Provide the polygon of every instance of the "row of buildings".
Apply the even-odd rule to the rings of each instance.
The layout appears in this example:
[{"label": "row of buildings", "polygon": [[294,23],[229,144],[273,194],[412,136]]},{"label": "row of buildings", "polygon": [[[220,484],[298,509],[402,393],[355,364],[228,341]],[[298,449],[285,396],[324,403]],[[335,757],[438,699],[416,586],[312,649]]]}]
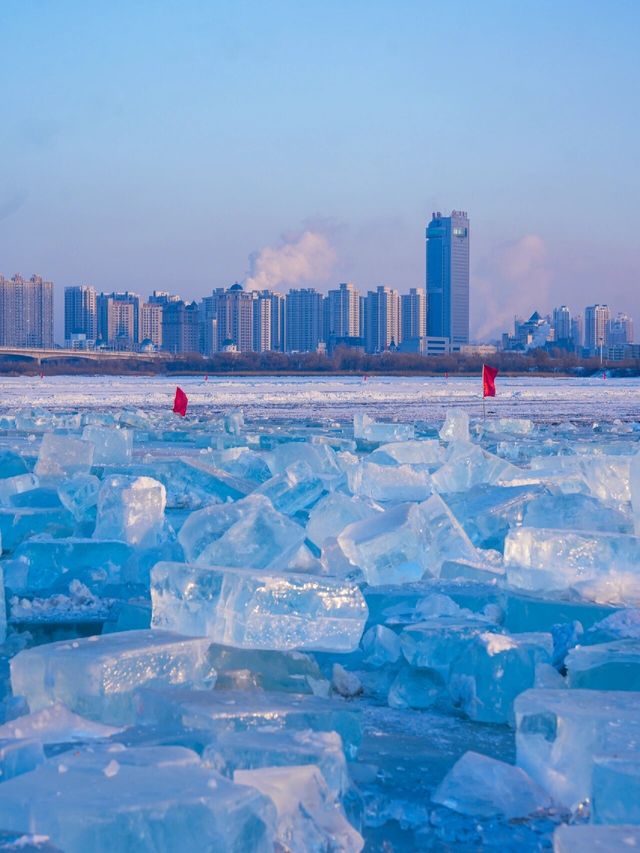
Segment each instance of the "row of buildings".
[{"label": "row of buildings", "polygon": [[612,360],[637,357],[636,350],[640,349],[634,342],[634,330],[632,317],[624,313],[619,313],[614,316],[606,304],[597,304],[586,307],[583,314],[573,314],[565,304],[554,309],[550,315],[542,316],[536,310],[527,321],[518,317],[514,318],[514,331],[512,335],[505,333],[502,337],[502,346],[503,350],[524,351],[540,348],[558,348],[577,353],[583,356],[599,356]]},{"label": "row of buildings", "polygon": [[[146,300],[135,292],[98,293],[91,285],[65,288],[65,346],[76,349],[161,350],[171,352],[212,354],[221,350],[301,352],[323,350],[331,352],[338,345],[357,347],[371,353],[397,349],[429,355],[460,351],[469,342],[469,221],[466,213],[454,210],[449,217],[435,212],[426,230],[426,288],[412,288],[407,295],[384,285],[361,295],[353,284],[345,283],[325,296],[313,288],[294,289],[285,294],[269,291],[245,291],[240,284],[217,289],[199,303],[157,290]],[[36,276],[26,280],[18,275],[8,280],[0,277],[0,346],[44,348],[53,347],[53,285]]]},{"label": "row of buildings", "polygon": [[259,291],[246,290],[237,282],[228,289],[218,288],[200,302],[190,302],[166,292],[156,291],[146,300],[133,292],[102,294],[88,286],[68,287],[65,291],[65,339],[67,347],[79,349],[107,348],[118,350],[161,350],[174,353],[201,353],[208,355],[221,351],[255,352],[274,351],[288,352],[331,351],[341,344],[376,352],[403,348],[417,353],[427,346],[448,350],[449,340],[444,337],[429,341],[427,334],[427,302],[425,289],[414,288],[401,296],[396,290],[382,286],[362,296],[352,283],[341,284],[325,296],[313,288],[292,289],[286,295],[267,290]]}]

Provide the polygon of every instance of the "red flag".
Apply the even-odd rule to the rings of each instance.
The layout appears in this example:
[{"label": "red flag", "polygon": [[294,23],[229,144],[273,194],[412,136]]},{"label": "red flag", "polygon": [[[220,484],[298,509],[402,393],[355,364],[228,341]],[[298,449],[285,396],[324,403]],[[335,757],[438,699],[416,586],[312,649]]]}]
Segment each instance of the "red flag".
[{"label": "red flag", "polygon": [[179,414],[183,417],[186,415],[187,408],[188,404],[188,400],[187,396],[183,390],[179,387],[177,387],[176,390],[173,408],[173,412]]},{"label": "red flag", "polygon": [[488,397],[496,397],[495,379],[498,374],[498,369],[485,364],[483,364],[482,371],[483,394],[483,398]]}]

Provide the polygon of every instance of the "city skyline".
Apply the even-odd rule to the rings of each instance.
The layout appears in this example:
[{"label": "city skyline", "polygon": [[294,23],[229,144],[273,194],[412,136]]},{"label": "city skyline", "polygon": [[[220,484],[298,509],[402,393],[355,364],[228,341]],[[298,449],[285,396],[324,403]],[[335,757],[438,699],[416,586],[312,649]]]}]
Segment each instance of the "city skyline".
[{"label": "city skyline", "polygon": [[515,314],[530,315],[536,303],[608,302],[637,317],[640,313],[640,250],[631,238],[640,225],[636,201],[639,178],[634,159],[640,136],[640,120],[627,101],[640,79],[634,35],[640,23],[640,6],[623,0],[612,16],[593,0],[518,6],[492,0],[465,10],[410,1],[400,6],[328,3],[322,16],[311,5],[275,2],[267,8],[195,2],[96,7],[74,0],[53,4],[10,0],[2,11],[6,69],[1,87],[6,117],[0,137],[0,158],[11,166],[0,179],[0,266],[8,276],[16,270],[38,270],[56,282],[56,317],[62,318],[62,287],[91,280],[98,290],[186,290],[184,296],[200,300],[215,285],[262,274],[259,258],[287,247],[300,259],[298,286],[314,285],[325,292],[338,281],[354,281],[364,290],[382,283],[404,292],[424,282],[423,229],[432,210],[464,207],[473,213],[471,338],[496,337]]}]

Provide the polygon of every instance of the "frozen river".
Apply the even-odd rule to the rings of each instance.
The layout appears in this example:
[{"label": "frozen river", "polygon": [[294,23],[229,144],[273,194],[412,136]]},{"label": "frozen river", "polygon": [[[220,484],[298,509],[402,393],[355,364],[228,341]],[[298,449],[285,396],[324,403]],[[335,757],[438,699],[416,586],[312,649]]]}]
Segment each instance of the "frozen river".
[{"label": "frozen river", "polygon": [[[297,376],[209,377],[80,377],[56,376],[52,377],[12,377],[0,379],[0,404],[4,410],[25,407],[42,407],[67,410],[105,407],[170,408],[176,384],[184,388],[189,397],[191,410],[211,414],[239,406],[250,419],[277,418],[326,418],[348,420],[354,411],[366,411],[379,417],[434,422],[441,421],[448,407],[460,406],[479,417],[482,411],[480,378],[386,377],[301,377]],[[487,403],[487,414],[499,417],[526,417],[538,422],[569,420],[584,422],[619,419],[626,421],[638,420],[640,416],[640,379],[604,379],[599,375],[591,378],[497,378],[498,396]]]}]

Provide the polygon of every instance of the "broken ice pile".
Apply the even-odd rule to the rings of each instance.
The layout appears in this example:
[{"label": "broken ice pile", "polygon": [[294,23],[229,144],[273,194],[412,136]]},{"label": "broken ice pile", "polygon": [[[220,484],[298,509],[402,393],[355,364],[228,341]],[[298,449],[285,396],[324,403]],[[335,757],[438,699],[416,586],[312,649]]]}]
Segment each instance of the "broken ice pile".
[{"label": "broken ice pile", "polygon": [[51,412],[41,408],[3,419],[0,444],[0,835],[49,838],[41,843],[66,850],[188,849],[357,851],[387,843],[395,849],[569,848],[586,844],[626,844],[640,826],[640,430],[625,424],[608,429],[507,418],[477,422],[463,409],[449,409],[444,424],[381,422],[360,411],[349,424],[302,420],[248,422],[238,410],[213,417],[204,412],[174,422],[157,412]]}]

